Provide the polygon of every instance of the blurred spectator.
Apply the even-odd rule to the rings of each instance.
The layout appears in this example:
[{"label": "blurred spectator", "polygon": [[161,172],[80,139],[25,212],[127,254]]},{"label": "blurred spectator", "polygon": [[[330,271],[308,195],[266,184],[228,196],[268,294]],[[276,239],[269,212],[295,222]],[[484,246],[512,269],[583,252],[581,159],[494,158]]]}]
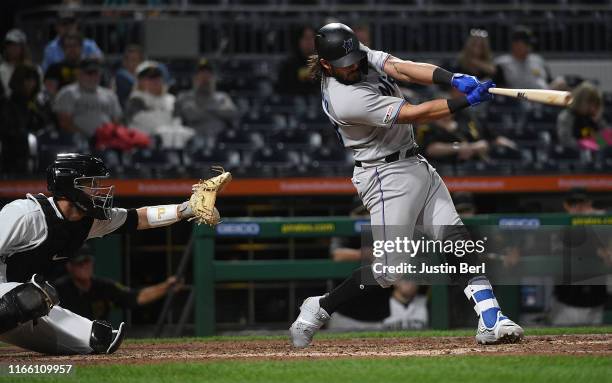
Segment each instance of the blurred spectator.
[{"label": "blurred spectator", "polygon": [[136,71],[137,79],[137,86],[132,92],[126,104],[125,117],[127,124],[131,127],[161,138],[161,145],[166,148],[183,148],[185,144],[195,133],[193,129],[182,126],[179,118],[174,116],[175,95],[169,94],[163,80],[163,74],[160,63],[153,61],[145,61],[138,66]]},{"label": "blurred spectator", "polygon": [[474,201],[473,194],[469,192],[455,192],[452,197],[456,211],[460,216],[462,218],[469,217],[473,217],[476,213],[476,207]]},{"label": "blurred spectator", "polygon": [[11,77],[16,66],[22,64],[30,62],[30,53],[28,49],[26,36],[20,29],[12,29],[5,35],[2,57],[3,60],[0,64],[0,80],[1,80],[4,92],[4,96],[8,98],[11,94],[11,90],[9,84]]},{"label": "blurred spectator", "polygon": [[314,42],[315,32],[312,27],[306,26],[301,30],[295,51],[280,65],[280,71],[278,76],[277,91],[283,94],[294,94],[301,95],[318,94],[321,86],[310,77],[308,67],[308,59],[314,52]]},{"label": "blurred spectator", "polygon": [[168,277],[165,282],[135,290],[109,279],[93,276],[94,259],[89,253],[84,252],[69,261],[66,265],[67,275],[56,280],[54,285],[59,295],[62,307],[89,319],[108,320],[111,308],[115,305],[120,307],[133,309],[153,302],[163,298],[171,288],[180,289],[181,285],[174,276]]},{"label": "blurred spectator", "polygon": [[571,190],[565,199],[563,203],[563,207],[565,211],[570,214],[574,214],[578,215],[583,214],[604,214],[605,210],[598,209],[593,206],[593,201],[588,196],[585,189],[577,188]]},{"label": "blurred spectator", "polygon": [[137,45],[131,45],[126,48],[124,53],[121,67],[117,71],[115,75],[115,89],[121,106],[124,108],[128,98],[133,89],[136,82],[136,69],[140,63],[144,60],[144,54],[142,48]]},{"label": "blurred spectator", "polygon": [[68,132],[77,132],[90,139],[94,136],[96,129],[103,124],[110,122],[118,122],[121,116],[121,110],[116,94],[109,89],[99,86],[101,75],[101,65],[99,59],[83,59],[80,63],[77,75],[77,82],[66,86],[60,90],[54,101],[54,110],[57,114],[59,127]]},{"label": "blurred spectator", "polygon": [[511,38],[511,47],[510,54],[506,54],[501,56],[495,60],[497,71],[494,81],[499,87],[518,88],[532,88],[547,89],[551,80],[550,73],[543,58],[539,55],[532,52],[534,44],[536,42],[531,30],[524,26],[517,26],[512,33]]},{"label": "blurred spectator", "polygon": [[213,67],[207,59],[201,59],[196,68],[196,72],[193,77],[193,89],[179,94],[175,106],[175,115],[179,116],[186,125],[195,129],[201,134],[209,136],[215,136],[222,130],[237,120],[238,116],[238,109],[228,94],[224,92],[217,91],[216,86],[216,78]]},{"label": "blurred spectator", "polygon": [[40,104],[37,98],[40,88],[40,75],[38,69],[30,64],[21,64],[14,69],[10,82],[11,96],[2,102],[0,110],[0,133],[3,173],[24,173],[31,169],[30,158],[33,154],[30,149],[28,135],[45,129],[51,120],[50,111]]},{"label": "blurred spectator", "polygon": [[458,57],[458,72],[476,76],[480,79],[487,78],[492,78],[496,72],[496,68],[493,62],[493,56],[490,45],[487,31],[480,29],[472,29],[469,36],[465,42],[463,48]]},{"label": "blurred spectator", "polygon": [[[473,109],[469,108],[457,112],[454,114],[418,128],[417,133],[417,138],[427,157],[438,163],[445,163],[450,164],[475,159],[488,160],[488,155],[492,145],[497,145],[505,147],[511,150],[516,150],[516,143],[506,137],[498,135],[493,131],[487,128],[476,115]],[[455,97],[458,91],[453,90],[450,97]]]},{"label": "blurred spectator", "polygon": [[82,42],[83,38],[81,34],[77,32],[73,32],[64,35],[60,41],[60,45],[62,46],[65,53],[64,59],[49,66],[45,73],[45,88],[48,94],[53,98],[61,88],[76,81],[77,77],[77,72],[82,54]]},{"label": "blurred spectator", "polygon": [[[42,65],[42,69],[45,73],[52,64],[62,62],[65,58],[65,51],[61,41],[64,36],[70,33],[78,33],[78,24],[76,16],[73,12],[65,11],[60,13],[58,22],[56,25],[56,30],[57,36],[46,45],[44,52],[44,56]],[[93,57],[101,59],[103,58],[103,53],[97,45],[96,42],[90,39],[85,38],[81,40],[82,47],[81,51],[82,57],[93,58]]]},{"label": "blurred spectator", "polygon": [[384,328],[395,330],[418,329],[425,329],[428,325],[428,316],[427,299],[425,295],[418,294],[419,286],[414,282],[407,280],[400,280],[394,284],[392,296],[389,299],[389,303],[390,315],[382,321]]},{"label": "blurred spectator", "polygon": [[[601,325],[603,322],[604,306],[608,298],[606,285],[559,285],[554,287],[554,297],[551,308],[550,316],[551,324],[557,326]],[[577,215],[584,214],[601,214],[605,211],[594,208],[591,200],[587,195],[585,190],[579,189],[573,189],[568,195],[563,203],[564,210],[568,213]],[[601,257],[602,249],[597,249],[593,244],[592,248],[593,256],[597,255]],[[587,246],[597,241],[587,241],[584,242]],[[581,252],[585,252],[583,248]]]},{"label": "blurred spectator", "polygon": [[612,145],[612,143],[606,140],[612,141],[609,132],[605,132],[605,124],[602,120],[603,108],[603,101],[601,92],[593,85],[587,82],[584,82],[572,91],[573,102],[569,108],[564,110],[558,115],[557,122],[557,133],[559,142],[562,146],[590,150],[598,150],[601,144],[608,145]]}]

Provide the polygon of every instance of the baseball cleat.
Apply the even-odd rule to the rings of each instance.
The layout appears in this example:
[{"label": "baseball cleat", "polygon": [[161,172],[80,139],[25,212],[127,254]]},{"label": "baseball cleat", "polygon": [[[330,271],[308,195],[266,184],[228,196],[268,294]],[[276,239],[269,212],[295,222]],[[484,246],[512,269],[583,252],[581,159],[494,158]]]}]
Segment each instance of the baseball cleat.
[{"label": "baseball cleat", "polygon": [[521,327],[498,311],[497,314],[497,319],[494,326],[491,329],[486,327],[482,318],[479,318],[478,328],[476,336],[476,341],[481,344],[486,344],[517,343],[521,341],[524,335],[524,331]]},{"label": "baseball cleat", "polygon": [[121,322],[117,330],[112,330],[112,333],[113,339],[110,345],[106,351],[106,354],[111,354],[115,352],[120,346],[124,338],[125,334],[125,322]]},{"label": "baseball cleat", "polygon": [[315,332],[323,326],[330,319],[330,315],[319,305],[319,300],[324,296],[317,296],[306,298],[300,308],[300,313],[289,329],[292,345],[297,348],[303,348],[308,346],[312,341]]}]

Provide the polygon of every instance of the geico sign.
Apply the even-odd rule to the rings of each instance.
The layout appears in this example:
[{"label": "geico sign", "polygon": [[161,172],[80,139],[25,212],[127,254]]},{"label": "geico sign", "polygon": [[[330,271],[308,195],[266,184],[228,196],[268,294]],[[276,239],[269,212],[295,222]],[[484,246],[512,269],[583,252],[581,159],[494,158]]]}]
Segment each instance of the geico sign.
[{"label": "geico sign", "polygon": [[540,226],[541,222],[539,218],[520,218],[500,218],[498,224],[500,227],[511,228],[509,227],[516,228],[536,228]]},{"label": "geico sign", "polygon": [[216,226],[216,231],[218,235],[258,235],[260,232],[260,225],[256,223],[222,223]]}]

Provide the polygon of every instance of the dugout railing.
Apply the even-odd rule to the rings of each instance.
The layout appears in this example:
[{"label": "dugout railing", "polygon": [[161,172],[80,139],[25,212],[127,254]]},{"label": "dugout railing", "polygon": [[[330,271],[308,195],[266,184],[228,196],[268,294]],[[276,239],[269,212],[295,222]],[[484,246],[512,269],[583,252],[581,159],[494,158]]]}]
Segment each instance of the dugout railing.
[{"label": "dugout railing", "polygon": [[[359,226],[365,221],[344,217],[299,217],[297,218],[244,218],[228,219],[214,229],[204,226],[194,226],[193,232],[194,246],[193,261],[195,320],[195,335],[200,336],[209,336],[215,334],[215,287],[218,283],[242,281],[295,281],[341,279],[345,277],[360,264],[351,262],[336,262],[326,259],[220,260],[215,258],[215,243],[218,238],[233,238],[238,241],[251,238],[274,239],[314,238],[341,236],[359,236]],[[505,225],[521,226],[548,225],[568,226],[583,225],[612,225],[612,215],[582,216],[574,216],[563,214],[540,214],[538,215],[484,215],[463,219],[467,225],[484,225],[497,226],[503,221]],[[435,329],[445,329],[450,326],[448,289],[446,285],[431,285],[431,327]],[[518,286],[499,286],[496,291],[506,313],[514,317],[518,316],[520,308],[520,291]],[[530,268],[544,273],[552,272],[545,256],[530,255],[529,257],[522,257],[521,262],[531,262]]]}]

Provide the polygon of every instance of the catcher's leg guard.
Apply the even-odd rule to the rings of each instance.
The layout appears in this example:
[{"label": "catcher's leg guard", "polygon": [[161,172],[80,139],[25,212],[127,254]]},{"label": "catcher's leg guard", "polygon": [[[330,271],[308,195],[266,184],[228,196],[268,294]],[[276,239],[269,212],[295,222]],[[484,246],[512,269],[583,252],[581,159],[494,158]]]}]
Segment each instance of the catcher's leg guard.
[{"label": "catcher's leg guard", "polygon": [[48,314],[52,307],[59,302],[58,296],[55,288],[45,281],[39,276],[35,274],[29,282],[19,285],[5,294],[0,299],[0,334],[15,328],[20,324],[39,318]]},{"label": "catcher's leg guard", "polygon": [[90,346],[93,350],[93,354],[112,354],[118,349],[122,342],[125,334],[125,323],[122,322],[117,330],[113,330],[111,324],[105,321],[94,320],[92,324],[92,328],[90,342]]}]

